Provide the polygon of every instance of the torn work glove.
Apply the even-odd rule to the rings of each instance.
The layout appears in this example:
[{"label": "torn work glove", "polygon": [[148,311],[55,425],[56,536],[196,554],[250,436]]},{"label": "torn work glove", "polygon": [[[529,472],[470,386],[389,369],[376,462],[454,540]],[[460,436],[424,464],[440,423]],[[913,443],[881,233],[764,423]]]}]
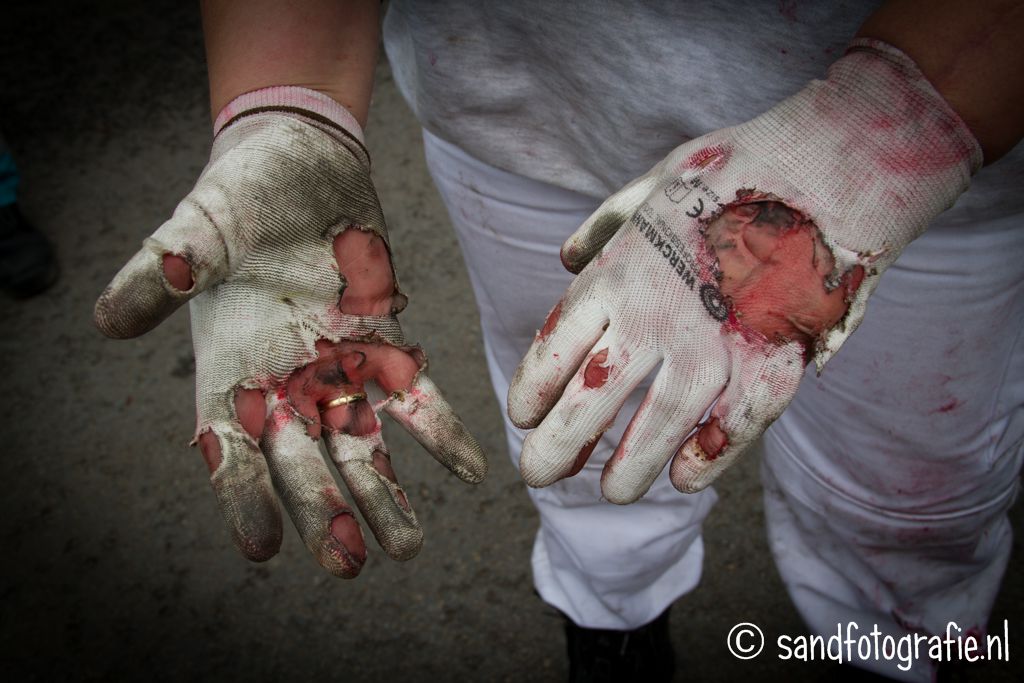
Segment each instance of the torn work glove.
[{"label": "torn work glove", "polygon": [[[509,393],[509,416],[520,428],[538,428],[527,437],[521,458],[521,473],[530,486],[545,486],[580,470],[599,436],[610,426],[628,394],[660,364],[654,382],[602,474],[602,492],[609,501],[625,504],[642,497],[673,454],[672,483],[683,492],[702,490],[752,444],[793,399],[809,358],[821,368],[862,320],[866,302],[881,274],[938,213],[951,206],[982,162],[980,148],[969,130],[905,54],[879,41],[857,40],[821,81],[815,81],[754,121],[707,135],[680,146],[653,169],[608,199],[562,247],[563,263],[578,276],[552,312],[517,371]],[[710,406],[710,415],[697,432],[693,430]]]},{"label": "torn work glove", "polygon": [[358,574],[367,553],[360,528],[333,481],[318,447],[320,436],[381,547],[394,559],[410,559],[422,545],[422,530],[394,474],[377,415],[383,409],[413,435],[436,459],[466,482],[479,482],[487,466],[481,449],[426,374],[424,354],[406,344],[395,316],[407,303],[394,278],[384,219],[370,177],[370,164],[359,125],[343,107],[323,94],[297,87],[276,87],[248,93],[231,102],[217,118],[211,158],[193,190],[113,280],[96,303],[95,322],[108,337],[125,338],[144,334],[189,299],[196,361],[197,440],[211,470],[211,483],[238,548],[252,560],[265,560],[278,552],[282,531],[275,487],[306,544],[323,567],[344,578]]}]

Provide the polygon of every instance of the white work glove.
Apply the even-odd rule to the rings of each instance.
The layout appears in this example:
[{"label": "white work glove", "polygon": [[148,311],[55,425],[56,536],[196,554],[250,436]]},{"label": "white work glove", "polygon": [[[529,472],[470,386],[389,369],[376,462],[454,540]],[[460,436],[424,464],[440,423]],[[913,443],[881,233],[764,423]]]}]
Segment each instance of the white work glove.
[{"label": "white work glove", "polygon": [[[546,486],[579,470],[599,436],[610,426],[628,394],[660,364],[653,384],[602,475],[602,492],[612,503],[630,503],[644,494],[672,456],[671,479],[679,491],[694,492],[707,486],[764,432],[792,400],[811,356],[821,368],[859,324],[881,274],[939,213],[952,205],[981,163],[981,151],[971,132],[904,53],[876,40],[856,40],[826,76],[749,123],[712,133],[680,146],[648,173],[609,198],[562,247],[565,267],[579,274],[548,319],[516,373],[509,394],[509,414],[515,425],[530,429],[521,458],[521,473],[530,486]],[[711,406],[710,416],[697,433],[693,429]]]},{"label": "white work glove", "polygon": [[[414,556],[422,543],[422,530],[393,474],[376,413],[384,409],[438,460],[466,482],[479,482],[487,470],[481,449],[426,374],[424,354],[406,345],[395,315],[406,305],[392,272],[385,222],[370,177],[370,163],[359,126],[345,108],[322,94],[291,86],[249,92],[230,103],[217,119],[211,158],[193,190],[113,280],[96,303],[95,322],[106,335],[120,339],[144,334],[189,299],[196,361],[197,438],[210,465],[212,485],[237,547],[251,560],[267,559],[279,550],[282,527],[275,486],[306,545],[325,568],[338,576],[355,576],[365,560],[365,547],[359,527],[333,481],[317,444],[320,435],[379,544],[396,560]],[[186,261],[195,284],[183,292],[169,282],[175,256]],[[367,381],[373,381],[382,391],[367,396]]]}]

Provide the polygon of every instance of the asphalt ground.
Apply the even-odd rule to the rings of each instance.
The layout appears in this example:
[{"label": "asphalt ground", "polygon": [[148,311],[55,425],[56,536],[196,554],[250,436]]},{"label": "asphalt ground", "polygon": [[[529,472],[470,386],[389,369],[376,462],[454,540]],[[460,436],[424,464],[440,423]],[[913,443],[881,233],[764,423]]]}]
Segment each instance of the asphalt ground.
[{"label": "asphalt ground", "polygon": [[[90,323],[94,300],[111,277],[186,194],[208,158],[210,127],[198,10],[192,2],[24,2],[5,6],[0,31],[0,124],[22,171],[21,204],[34,221],[58,246],[63,277],[48,293],[28,301],[1,300],[0,376],[7,406],[1,422],[0,669],[5,680],[304,681],[562,681],[567,673],[560,617],[534,596],[528,563],[537,517],[505,452],[500,405],[489,387],[472,295],[457,244],[424,166],[418,128],[381,63],[367,140],[374,160],[374,177],[389,222],[398,273],[412,303],[401,318],[407,335],[430,353],[432,375],[491,455],[491,473],[479,487],[464,486],[445,472],[396,426],[385,427],[397,470],[426,530],[426,546],[416,559],[399,565],[375,547],[359,579],[337,580],[318,568],[289,524],[280,555],[263,564],[249,564],[231,548],[197,451],[186,446],[193,429],[193,359],[185,310],[142,339],[115,342],[103,338]],[[755,456],[749,457],[720,480],[720,502],[707,523],[704,581],[673,611],[673,640],[681,661],[677,680],[712,681],[829,680],[832,665],[780,661],[769,651],[753,661],[738,661],[726,649],[726,635],[737,622],[757,623],[768,637],[805,632],[769,557]],[[991,623],[1009,619],[1012,660],[967,673],[969,681],[1024,680],[1024,668],[1013,647],[1022,619],[1023,555],[1018,541]],[[1011,516],[1019,529],[1023,509],[1017,504]]]}]

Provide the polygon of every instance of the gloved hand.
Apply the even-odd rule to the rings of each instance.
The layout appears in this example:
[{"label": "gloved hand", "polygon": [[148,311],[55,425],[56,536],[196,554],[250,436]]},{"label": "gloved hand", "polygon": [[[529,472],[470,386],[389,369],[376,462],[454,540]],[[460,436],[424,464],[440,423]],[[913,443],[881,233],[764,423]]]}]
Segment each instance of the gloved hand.
[{"label": "gloved hand", "polygon": [[479,482],[487,467],[479,446],[425,373],[426,361],[419,349],[407,346],[395,316],[406,305],[393,274],[384,219],[370,177],[370,164],[359,125],[341,105],[321,94],[301,88],[281,87],[250,92],[229,103],[217,119],[211,159],[192,191],[114,279],[96,303],[95,322],[108,337],[134,337],[152,329],[181,304],[189,299],[196,364],[197,438],[211,470],[211,482],[237,546],[249,559],[264,560],[277,553],[281,540],[281,520],[275,486],[308,548],[326,569],[345,578],[357,575],[367,555],[359,526],[331,478],[317,444],[321,436],[364,517],[383,549],[396,560],[414,556],[421,546],[422,530],[392,470],[377,414],[382,409],[406,428],[433,456],[466,482]]},{"label": "gloved hand", "polygon": [[[751,122],[710,134],[680,146],[653,169],[608,199],[562,247],[563,264],[578,275],[550,316],[517,371],[509,393],[509,416],[521,428],[538,427],[526,439],[521,458],[522,477],[532,486],[546,486],[579,470],[631,391],[660,364],[654,383],[602,474],[602,494],[613,503],[629,503],[643,495],[674,453],[670,477],[679,491],[692,492],[706,487],[775,421],[795,395],[807,361],[813,357],[820,369],[861,321],[867,300],[882,273],[937,214],[951,206],[982,162],[979,145],[965,125],[904,53],[879,41],[858,39],[827,75]],[[692,431],[711,406],[710,415],[697,432]]]}]

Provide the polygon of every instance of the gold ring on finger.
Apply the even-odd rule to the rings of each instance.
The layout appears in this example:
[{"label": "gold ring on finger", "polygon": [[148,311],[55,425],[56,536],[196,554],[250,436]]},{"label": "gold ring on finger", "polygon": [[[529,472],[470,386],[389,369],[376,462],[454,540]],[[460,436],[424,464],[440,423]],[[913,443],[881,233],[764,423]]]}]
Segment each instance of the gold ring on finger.
[{"label": "gold ring on finger", "polygon": [[356,402],[356,401],[365,400],[368,396],[363,392],[357,392],[352,394],[339,396],[327,402],[323,406],[324,409],[328,409]]}]

